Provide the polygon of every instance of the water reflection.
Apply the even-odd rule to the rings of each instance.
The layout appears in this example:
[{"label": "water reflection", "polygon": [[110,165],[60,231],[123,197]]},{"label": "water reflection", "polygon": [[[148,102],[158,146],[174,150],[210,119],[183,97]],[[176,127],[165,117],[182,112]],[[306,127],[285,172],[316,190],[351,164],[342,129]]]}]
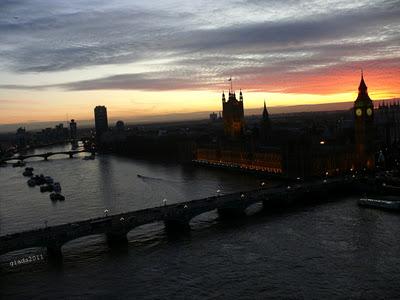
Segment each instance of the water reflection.
[{"label": "water reflection", "polygon": [[[0,234],[4,234],[43,226],[46,219],[49,226],[101,216],[106,208],[112,214],[161,205],[164,198],[168,199],[168,204],[214,195],[218,189],[228,192],[256,188],[257,184],[256,178],[248,175],[232,174],[225,171],[161,162],[152,162],[105,155],[97,156],[95,160],[83,160],[84,155],[82,153],[71,159],[67,156],[51,157],[48,161],[40,160],[34,160],[27,164],[35,169],[33,174],[44,174],[52,177],[61,184],[65,201],[52,203],[49,198],[49,194],[40,192],[38,187],[29,188],[26,183],[26,178],[22,176],[23,168],[13,168],[9,167],[0,169],[1,209]],[[69,150],[69,145],[37,149],[32,153],[52,152]]]}]

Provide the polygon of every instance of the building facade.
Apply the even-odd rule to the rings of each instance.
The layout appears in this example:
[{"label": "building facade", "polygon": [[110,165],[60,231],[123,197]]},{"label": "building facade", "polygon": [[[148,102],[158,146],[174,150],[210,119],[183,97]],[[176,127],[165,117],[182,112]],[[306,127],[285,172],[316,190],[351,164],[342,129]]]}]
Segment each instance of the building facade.
[{"label": "building facade", "polygon": [[242,91],[240,91],[239,100],[236,99],[236,95],[234,91],[230,90],[228,95],[228,99],[226,102],[225,93],[222,94],[223,116],[224,129],[225,135],[231,138],[237,138],[243,135],[244,131],[245,123],[244,119],[243,96]]},{"label": "building facade", "polygon": [[103,134],[108,131],[109,127],[108,128],[108,123],[107,110],[105,106],[96,106],[94,110],[95,120],[96,140],[99,142]]},{"label": "building facade", "polygon": [[70,128],[70,137],[72,141],[76,141],[77,139],[77,124],[74,119],[71,119],[69,126]]}]

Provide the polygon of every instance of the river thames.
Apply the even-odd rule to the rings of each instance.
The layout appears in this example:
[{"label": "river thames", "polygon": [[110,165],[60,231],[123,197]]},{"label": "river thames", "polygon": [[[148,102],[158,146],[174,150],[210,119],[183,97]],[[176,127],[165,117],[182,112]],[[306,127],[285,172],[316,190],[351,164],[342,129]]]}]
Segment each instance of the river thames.
[{"label": "river thames", "polygon": [[[204,214],[192,220],[190,234],[171,237],[165,233],[163,224],[154,223],[134,229],[128,234],[129,244],[125,247],[109,249],[104,236],[96,235],[72,241],[63,246],[63,264],[58,264],[44,259],[24,265],[10,267],[11,260],[37,254],[46,256],[46,249],[29,249],[8,254],[0,257],[0,298],[12,298],[55,299],[60,298],[85,299],[89,298],[156,299],[254,299],[287,298],[398,298],[400,294],[400,220],[398,214],[377,210],[361,208],[356,205],[356,196],[334,199],[321,199],[320,204],[270,212],[261,210],[261,206],[251,207],[247,213],[251,216],[231,222],[222,222],[214,212]],[[31,188],[26,184],[27,178],[22,176],[23,168],[0,168],[0,235],[29,229],[65,223],[102,216],[106,208],[112,214],[161,205],[166,198],[168,204],[216,195],[218,190],[222,193],[241,191],[259,187],[261,181],[253,175],[167,163],[102,155],[93,160],[83,160],[81,155],[73,159],[61,156],[43,160],[32,161],[27,164],[35,169],[34,173],[48,175],[61,183],[64,202],[51,202],[48,193],[40,193],[38,187]],[[37,150],[36,152],[69,150],[68,145]]]}]

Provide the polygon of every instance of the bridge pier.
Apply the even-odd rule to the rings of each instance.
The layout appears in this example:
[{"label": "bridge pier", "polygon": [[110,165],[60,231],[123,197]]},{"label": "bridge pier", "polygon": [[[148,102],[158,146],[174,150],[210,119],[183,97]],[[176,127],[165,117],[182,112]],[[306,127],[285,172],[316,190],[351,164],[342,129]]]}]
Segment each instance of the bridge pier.
[{"label": "bridge pier", "polygon": [[73,154],[71,153],[69,153],[69,158],[73,158]]},{"label": "bridge pier", "polygon": [[222,207],[217,210],[220,217],[220,218],[225,219],[231,219],[235,218],[242,217],[246,216],[245,209],[245,207],[241,207],[237,206],[238,207]]},{"label": "bridge pier", "polygon": [[116,245],[126,244],[128,241],[126,232],[108,232],[106,235],[107,239],[107,243],[111,246]]},{"label": "bridge pier", "polygon": [[185,220],[177,220],[173,219],[175,220],[165,220],[164,222],[166,231],[169,232],[187,232],[191,230],[189,223],[189,220],[183,219]]},{"label": "bridge pier", "polygon": [[49,257],[56,259],[62,259],[62,252],[61,248],[62,246],[58,244],[47,245],[47,253]]},{"label": "bridge pier", "polygon": [[43,157],[46,162],[48,160],[48,156],[45,156]]}]

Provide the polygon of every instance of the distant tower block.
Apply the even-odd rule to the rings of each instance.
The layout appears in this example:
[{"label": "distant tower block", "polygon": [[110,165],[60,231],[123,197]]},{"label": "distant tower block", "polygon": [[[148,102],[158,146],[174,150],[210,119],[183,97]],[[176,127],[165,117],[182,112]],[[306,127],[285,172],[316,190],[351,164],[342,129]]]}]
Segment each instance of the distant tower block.
[{"label": "distant tower block", "polygon": [[363,77],[363,73],[361,73],[361,79],[358,90],[358,96],[354,103],[355,133],[355,148],[357,159],[356,163],[356,167],[360,169],[365,168],[369,169],[374,167],[374,107],[373,103],[368,94],[367,87]]},{"label": "distant tower block", "polygon": [[71,121],[69,125],[70,129],[70,136],[71,140],[75,141],[77,138],[77,124],[74,119],[71,119]]},{"label": "distant tower block", "polygon": [[242,136],[244,132],[244,128],[245,124],[244,119],[243,96],[242,91],[240,91],[239,100],[236,99],[235,93],[231,88],[229,91],[229,97],[227,102],[224,93],[222,94],[223,114],[224,130],[226,135],[233,138]]},{"label": "distant tower block", "polygon": [[101,137],[104,133],[108,131],[109,128],[108,125],[107,110],[105,106],[96,106],[94,110],[95,119],[96,139],[99,143]]}]

